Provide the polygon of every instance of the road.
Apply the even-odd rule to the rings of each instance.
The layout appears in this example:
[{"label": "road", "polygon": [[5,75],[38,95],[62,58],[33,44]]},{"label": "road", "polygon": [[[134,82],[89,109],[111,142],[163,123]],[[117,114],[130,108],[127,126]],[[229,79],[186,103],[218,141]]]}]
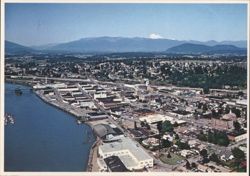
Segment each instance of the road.
[{"label": "road", "polygon": [[[98,100],[94,99],[92,95],[85,91],[80,85],[81,84],[77,84],[78,87],[81,92],[94,102],[95,106],[101,111],[107,115],[108,115],[109,122],[117,126],[120,130],[124,132],[124,136],[125,135],[131,138],[132,138],[129,132],[125,129],[121,127],[120,123],[116,121],[110,116],[108,111],[102,106]],[[35,79],[39,80],[43,80],[47,79],[48,80],[74,82],[90,82],[96,84],[105,84],[104,82],[100,82],[96,80],[92,79],[83,79],[61,78],[48,78],[44,77],[26,76],[21,76],[21,78],[30,79],[35,80]],[[63,102],[63,99],[60,93],[57,89],[54,89],[55,95],[58,102],[57,103],[59,106],[68,111],[72,111],[76,112],[81,115],[86,115],[86,112],[78,108],[76,108],[70,105]],[[235,147],[237,147],[242,144],[247,144],[246,140],[244,140],[237,143],[230,145],[227,147],[216,145],[201,141],[198,141],[201,143],[215,151],[218,155],[221,151],[230,150]],[[211,125],[211,121],[207,120],[197,120],[193,118],[188,118],[182,117],[184,118],[178,118],[185,121],[189,124],[195,127],[201,128],[202,129],[206,126],[210,127]],[[178,164],[174,166],[163,163],[158,159],[149,151],[145,149],[141,146],[141,147],[149,153],[154,159],[155,164],[159,167],[165,171],[171,171],[177,166],[181,164]],[[134,122],[140,123],[139,119],[135,117],[133,118],[121,116],[123,117],[120,119],[123,119]],[[188,159],[190,163],[195,162],[196,162],[200,159],[199,155],[194,156]],[[106,82],[106,84],[114,85],[117,87],[123,87],[123,84],[119,84],[110,82]],[[182,138],[189,140],[196,139],[197,141],[196,137],[188,136],[183,135]],[[136,108],[143,107],[143,103],[131,103],[134,104]],[[161,112],[161,114],[169,115],[169,116],[173,117],[173,115],[172,115],[167,112]]]}]

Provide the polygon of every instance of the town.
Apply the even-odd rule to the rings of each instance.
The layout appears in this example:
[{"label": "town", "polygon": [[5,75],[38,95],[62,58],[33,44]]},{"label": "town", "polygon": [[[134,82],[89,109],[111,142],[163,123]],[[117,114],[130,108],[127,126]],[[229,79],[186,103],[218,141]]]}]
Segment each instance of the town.
[{"label": "town", "polygon": [[241,56],[179,56],[143,56],[137,57],[132,54],[113,57],[109,55],[103,55],[98,59],[94,56],[83,55],[23,56],[7,56],[5,62],[5,81],[30,85],[32,89],[42,100],[67,112],[74,115],[78,124],[85,123],[91,126],[97,138],[90,153],[87,171],[113,172],[132,171],[155,172],[233,172],[246,171],[247,131],[247,60]]}]

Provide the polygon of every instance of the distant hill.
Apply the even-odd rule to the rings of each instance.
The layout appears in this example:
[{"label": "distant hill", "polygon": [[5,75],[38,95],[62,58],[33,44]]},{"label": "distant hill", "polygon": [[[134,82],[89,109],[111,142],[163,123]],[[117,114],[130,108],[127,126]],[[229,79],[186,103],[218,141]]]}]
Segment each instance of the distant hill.
[{"label": "distant hill", "polygon": [[96,38],[85,38],[78,40],[70,42],[57,45],[50,48],[46,48],[49,50],[68,51],[75,52],[114,52],[112,53],[119,52],[158,52],[163,51],[167,48],[168,48],[184,43],[181,41],[165,39],[158,39],[140,38],[138,37],[134,38],[112,37],[98,37]]},{"label": "distant hill", "polygon": [[[96,37],[94,38],[84,38],[70,42],[58,44],[51,47],[47,47],[46,50],[55,51],[78,52],[109,52],[113,53],[118,52],[161,52],[173,47],[186,43],[201,44],[210,46],[211,45],[219,45],[226,42],[228,44],[230,44],[230,41],[221,42],[211,41],[204,42],[196,41],[187,41],[164,39],[155,39],[135,37],[136,38],[116,37]],[[232,45],[236,44],[236,46],[241,47],[247,45],[246,41],[232,41]]]},{"label": "distant hill", "polygon": [[[186,41],[166,39],[155,39],[136,37],[132,38],[120,37],[94,37],[92,38],[84,38],[77,40],[65,43],[54,44],[50,44],[38,46],[33,46],[29,47],[25,46],[9,41],[5,41],[5,48],[6,54],[16,54],[39,53],[93,53],[115,53],[138,52],[144,52],[142,53],[151,52],[164,52],[167,50],[168,53],[196,53],[212,51],[222,52],[229,52],[233,51],[238,53],[244,45],[246,49],[246,41],[226,41],[222,42],[212,41],[203,42],[191,40],[190,41]],[[230,48],[226,48],[226,46],[233,46]],[[224,46],[224,49],[218,46]],[[194,44],[189,46],[186,44]],[[222,44],[226,42],[228,44]],[[235,46],[237,48],[231,48]]]},{"label": "distant hill", "polygon": [[189,41],[184,42],[187,43],[198,44],[210,46],[221,45],[233,45],[240,48],[247,48],[247,40],[233,41],[224,41],[218,42],[214,40],[211,40],[203,42],[191,40]]},{"label": "distant hill", "polygon": [[13,42],[7,41],[5,41],[5,54],[24,54],[33,53],[37,51],[33,49],[32,48],[21,45]]},{"label": "distant hill", "polygon": [[172,47],[166,50],[167,53],[186,54],[246,54],[247,51],[246,48],[241,48],[231,45],[220,45],[210,46],[198,44],[186,43],[173,47]]}]

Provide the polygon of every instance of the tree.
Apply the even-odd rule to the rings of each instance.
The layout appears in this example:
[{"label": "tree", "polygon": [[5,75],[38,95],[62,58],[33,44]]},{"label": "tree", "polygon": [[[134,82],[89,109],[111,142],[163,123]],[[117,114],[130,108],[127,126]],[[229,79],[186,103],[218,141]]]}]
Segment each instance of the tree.
[{"label": "tree", "polygon": [[134,129],[137,130],[138,129],[136,121],[134,121]]},{"label": "tree", "polygon": [[167,147],[167,148],[171,146],[173,144],[167,139],[165,140],[164,138],[162,141],[162,145],[163,147]]},{"label": "tree", "polygon": [[238,148],[233,148],[232,151],[232,153],[235,159],[235,163],[234,163],[237,168],[238,169],[239,169],[240,163],[245,160],[245,153],[243,151]]},{"label": "tree", "polygon": [[245,153],[241,150],[238,148],[234,148],[232,149],[232,153],[234,157],[234,158],[240,161],[245,159]]},{"label": "tree", "polygon": [[173,125],[173,127],[178,127],[178,123],[176,121]]},{"label": "tree", "polygon": [[242,96],[240,97],[244,96],[244,93],[241,91],[239,91],[238,94],[238,96]]},{"label": "tree", "polygon": [[168,151],[167,158],[171,158],[172,157],[170,153],[170,151],[169,153]]},{"label": "tree", "polygon": [[174,130],[173,126],[170,121],[167,120],[163,122],[162,125],[162,132],[173,132],[173,128]]},{"label": "tree", "polygon": [[140,122],[141,127],[144,127],[145,126],[145,122],[143,121]]},{"label": "tree", "polygon": [[191,167],[193,168],[197,168],[197,167],[196,163],[192,162]]},{"label": "tree", "polygon": [[204,158],[208,156],[207,150],[206,149],[202,149],[200,152],[200,155]]},{"label": "tree", "polygon": [[186,169],[190,170],[191,169],[191,165],[189,161],[187,160],[185,167],[186,165]]},{"label": "tree", "polygon": [[212,114],[212,118],[214,118],[218,119],[219,117],[219,113],[217,112],[213,109],[211,110]]},{"label": "tree", "polygon": [[189,144],[185,142],[181,142],[179,139],[176,143],[176,145],[177,145],[179,149],[183,150],[184,149],[190,149],[190,148]]},{"label": "tree", "polygon": [[241,130],[241,126],[239,122],[238,121],[234,121],[233,124],[235,131],[239,132]]},{"label": "tree", "polygon": [[197,136],[198,139],[202,141],[207,141],[207,136],[201,131]]},{"label": "tree", "polygon": [[204,86],[203,89],[203,93],[205,94],[209,94],[209,87],[208,86]]},{"label": "tree", "polygon": [[177,133],[175,136],[176,141],[177,140],[179,140],[179,135]]},{"label": "tree", "polygon": [[162,135],[162,121],[160,121],[157,123],[157,127],[159,134],[159,152],[162,146],[162,142],[161,144],[162,139],[161,141]]},{"label": "tree", "polygon": [[206,104],[204,104],[202,108],[203,112],[206,112],[208,109]]},{"label": "tree", "polygon": [[202,160],[202,163],[208,163],[210,161],[208,157],[204,157]]},{"label": "tree", "polygon": [[226,146],[228,146],[230,142],[228,137],[226,133],[227,132],[217,132],[213,135],[215,135],[215,140],[214,144],[215,142],[219,145]]},{"label": "tree", "polygon": [[214,154],[211,154],[209,158],[210,160],[215,162],[219,164],[220,163],[220,159],[218,158],[217,154],[213,153]]},{"label": "tree", "polygon": [[146,122],[145,126],[149,131],[151,128],[149,124],[147,123]]},{"label": "tree", "polygon": [[207,139],[207,141],[211,143],[214,143],[214,136],[212,132],[211,131],[210,129],[208,132]]},{"label": "tree", "polygon": [[157,123],[157,128],[160,135],[162,132],[162,121],[161,121]]},{"label": "tree", "polygon": [[234,108],[231,109],[231,110],[237,117],[241,117],[241,110],[238,109],[234,107]]}]

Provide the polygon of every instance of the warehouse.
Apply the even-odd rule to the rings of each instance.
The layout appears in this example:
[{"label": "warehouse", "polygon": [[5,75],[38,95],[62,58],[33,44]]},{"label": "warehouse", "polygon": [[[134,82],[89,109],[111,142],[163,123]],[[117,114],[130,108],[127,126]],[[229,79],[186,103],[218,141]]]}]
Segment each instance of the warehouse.
[{"label": "warehouse", "polygon": [[137,144],[129,138],[125,137],[121,137],[119,141],[114,142],[110,143],[105,143],[99,146],[98,152],[99,154],[102,158],[106,158],[112,156],[118,156],[125,166],[127,168],[130,170],[138,170],[150,167],[153,167],[153,158],[147,153]]}]

